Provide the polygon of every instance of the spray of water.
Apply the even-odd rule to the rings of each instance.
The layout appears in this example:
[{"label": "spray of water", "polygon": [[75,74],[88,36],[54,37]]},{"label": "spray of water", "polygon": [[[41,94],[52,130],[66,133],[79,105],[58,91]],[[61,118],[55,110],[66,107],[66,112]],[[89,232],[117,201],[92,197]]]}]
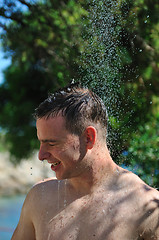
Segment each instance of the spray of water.
[{"label": "spray of water", "polygon": [[[92,89],[104,100],[107,110],[109,118],[112,124],[119,125],[120,106],[120,102],[119,97],[121,85],[121,72],[122,66],[120,42],[121,20],[119,1],[107,0],[99,1],[93,0],[89,2],[89,13],[86,24],[84,28],[84,32],[83,36],[85,49],[81,52],[81,67],[82,81],[84,84]],[[110,137],[111,141],[118,136],[112,132]],[[109,130],[108,132],[108,140],[109,138]]]}]

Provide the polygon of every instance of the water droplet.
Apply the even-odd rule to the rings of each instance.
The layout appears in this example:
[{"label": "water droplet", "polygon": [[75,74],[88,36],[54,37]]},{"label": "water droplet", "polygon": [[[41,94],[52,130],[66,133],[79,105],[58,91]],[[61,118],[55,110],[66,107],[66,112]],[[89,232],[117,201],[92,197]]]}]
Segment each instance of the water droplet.
[{"label": "water droplet", "polygon": [[64,201],[64,207],[66,207],[67,202],[65,198]]}]

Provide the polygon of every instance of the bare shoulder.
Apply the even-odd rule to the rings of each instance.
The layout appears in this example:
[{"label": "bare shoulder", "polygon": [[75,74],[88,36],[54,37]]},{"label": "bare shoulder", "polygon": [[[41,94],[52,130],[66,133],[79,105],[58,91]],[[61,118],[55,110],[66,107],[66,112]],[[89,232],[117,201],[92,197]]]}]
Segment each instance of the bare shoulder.
[{"label": "bare shoulder", "polygon": [[146,195],[150,196],[152,194],[157,194],[159,193],[157,189],[151,187],[145,183],[142,179],[132,172],[122,168],[119,168],[118,180],[120,184],[131,189],[136,190],[138,194],[141,193],[141,194],[145,193],[149,193]]},{"label": "bare shoulder", "polygon": [[159,239],[159,191],[156,189],[151,187],[144,183],[142,184],[141,182],[140,192],[139,190],[138,197],[138,202],[140,198],[141,214],[139,222],[140,223],[142,227],[142,231],[144,232],[144,238],[145,240],[154,239],[154,240]]},{"label": "bare shoulder", "polygon": [[56,190],[58,184],[58,180],[55,178],[48,178],[43,180],[39,182],[38,182],[31,188],[30,192],[31,196],[32,194],[36,194],[40,193],[45,190],[45,191]]},{"label": "bare shoulder", "polygon": [[[44,179],[44,180],[37,183],[31,188],[25,200],[27,205],[28,205],[27,202],[28,202],[31,208],[31,206],[35,209],[39,207],[41,207],[41,205],[43,205],[48,201],[51,199],[56,201],[57,194],[59,186],[59,181],[54,178],[46,178],[48,179]],[[29,203],[31,202],[32,204]]]},{"label": "bare shoulder", "polygon": [[34,211],[41,203],[41,200],[43,203],[43,198],[47,197],[45,196],[51,194],[52,192],[56,192],[58,181],[56,179],[52,178],[48,178],[35,184],[30,190],[26,196],[25,201],[24,200],[22,211],[26,211],[28,214],[30,211],[32,216]]},{"label": "bare shoulder", "polygon": [[[49,200],[54,198],[49,198],[51,194],[56,191],[57,185],[57,180],[53,179],[47,179],[45,180],[40,182],[34,185],[30,190],[27,195],[23,204],[23,205],[19,222],[16,228],[12,237],[12,240],[21,240],[21,239],[25,240],[29,239],[31,240],[35,240],[35,229],[39,222],[39,215],[40,217],[44,211],[45,213],[47,205],[47,201],[51,202]],[[56,199],[56,194],[55,197]]]},{"label": "bare shoulder", "polygon": [[123,190],[125,188],[129,192],[133,194],[134,200],[136,200],[136,204],[140,206],[144,206],[148,203],[149,204],[155,205],[158,203],[159,205],[159,191],[156,189],[148,185],[140,178],[135,174],[129,171],[123,169],[121,175],[121,180],[119,180],[120,184],[123,186]]},{"label": "bare shoulder", "polygon": [[134,213],[135,220],[137,224],[137,227],[139,227],[145,240],[148,239],[159,239],[159,191],[156,189],[149,186],[136,175],[128,171],[123,170],[123,173],[121,178],[121,182],[124,182],[124,185],[131,197],[130,200],[130,204],[129,206],[131,211],[137,214],[135,215]]}]

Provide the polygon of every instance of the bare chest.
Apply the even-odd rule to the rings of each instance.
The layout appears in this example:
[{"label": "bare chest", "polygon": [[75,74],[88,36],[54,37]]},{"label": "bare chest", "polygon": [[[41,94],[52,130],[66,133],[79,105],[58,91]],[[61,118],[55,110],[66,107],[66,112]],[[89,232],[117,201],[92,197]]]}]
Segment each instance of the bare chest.
[{"label": "bare chest", "polygon": [[66,206],[61,207],[55,211],[55,209],[50,207],[44,212],[42,212],[37,225],[36,226],[36,232],[37,240],[74,240],[134,240],[138,240],[138,226],[134,224],[136,220],[135,214],[135,210],[127,208],[122,202],[116,200],[112,201],[100,197],[96,197],[91,199],[84,198],[78,199],[72,202]]}]

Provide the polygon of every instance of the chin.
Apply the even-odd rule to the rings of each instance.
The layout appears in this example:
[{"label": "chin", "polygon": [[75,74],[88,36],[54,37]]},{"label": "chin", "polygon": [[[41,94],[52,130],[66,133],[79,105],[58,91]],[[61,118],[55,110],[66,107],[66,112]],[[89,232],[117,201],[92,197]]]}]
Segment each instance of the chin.
[{"label": "chin", "polygon": [[62,173],[62,171],[60,172],[61,171],[57,172],[56,173],[56,179],[58,180],[62,180],[74,178],[77,176],[74,174],[75,175],[71,174],[68,170],[66,173],[66,171]]},{"label": "chin", "polygon": [[68,177],[63,175],[60,175],[56,174],[56,179],[59,180],[63,180],[68,179]]}]

